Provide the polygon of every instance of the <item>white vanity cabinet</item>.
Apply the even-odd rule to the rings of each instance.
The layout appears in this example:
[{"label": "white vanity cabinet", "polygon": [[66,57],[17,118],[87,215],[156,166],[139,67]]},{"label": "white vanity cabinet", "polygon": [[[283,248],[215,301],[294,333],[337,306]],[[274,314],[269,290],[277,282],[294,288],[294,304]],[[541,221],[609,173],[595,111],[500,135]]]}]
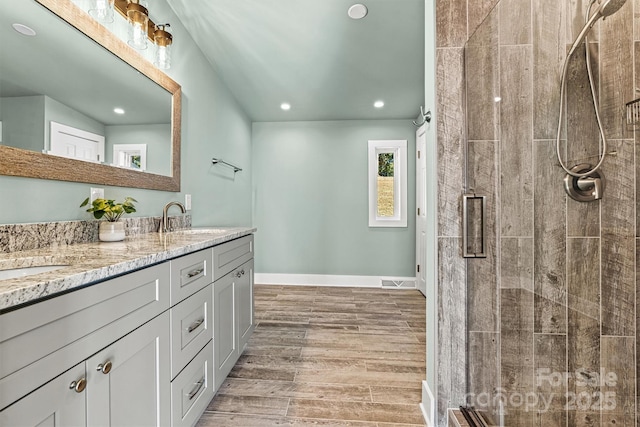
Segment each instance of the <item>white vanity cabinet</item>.
[{"label": "white vanity cabinet", "polygon": [[214,248],[214,259],[215,271],[224,274],[221,278],[214,273],[213,295],[214,309],[214,366],[215,389],[220,387],[240,356],[249,338],[255,327],[254,320],[253,287],[253,236],[248,236]]},{"label": "white vanity cabinet", "polygon": [[111,425],[116,426],[167,425],[170,419],[169,402],[170,359],[169,320],[169,267],[167,263],[157,265],[4,314],[0,318],[0,409],[0,426],[59,425]]},{"label": "white vanity cabinet", "polygon": [[249,235],[157,264],[41,301],[0,315],[0,426],[163,426],[183,427],[195,425],[242,352],[254,328],[253,289],[253,236]]},{"label": "white vanity cabinet", "polygon": [[169,322],[168,313],[164,313],[43,386],[0,413],[0,426],[160,426],[167,425],[170,416],[168,387],[169,379],[169,345],[168,332]]}]

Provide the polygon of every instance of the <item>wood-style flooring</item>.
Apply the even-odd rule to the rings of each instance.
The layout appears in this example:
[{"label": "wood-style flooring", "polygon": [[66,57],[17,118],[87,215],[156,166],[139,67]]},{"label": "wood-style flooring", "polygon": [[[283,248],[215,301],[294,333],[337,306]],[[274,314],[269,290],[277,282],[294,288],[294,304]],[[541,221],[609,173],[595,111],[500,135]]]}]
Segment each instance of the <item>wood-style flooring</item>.
[{"label": "wood-style flooring", "polygon": [[257,327],[245,351],[199,421],[197,427],[323,426],[327,427],[350,426],[359,427],[424,426],[419,404],[421,399],[421,382],[425,377],[425,299],[418,290],[255,285],[255,314]]}]

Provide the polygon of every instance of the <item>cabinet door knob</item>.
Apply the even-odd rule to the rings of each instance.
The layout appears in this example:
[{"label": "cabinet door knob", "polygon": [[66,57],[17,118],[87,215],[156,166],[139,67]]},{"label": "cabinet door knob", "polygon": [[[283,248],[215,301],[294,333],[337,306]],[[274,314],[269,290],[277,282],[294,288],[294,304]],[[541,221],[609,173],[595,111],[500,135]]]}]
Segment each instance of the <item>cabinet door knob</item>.
[{"label": "cabinet door knob", "polygon": [[107,374],[111,371],[112,367],[112,362],[110,361],[108,361],[103,364],[99,364],[96,369],[98,371],[102,372],[103,374]]},{"label": "cabinet door knob", "polygon": [[69,386],[70,389],[75,390],[76,393],[81,393],[85,390],[86,386],[86,380],[85,378],[81,378],[81,379],[71,382]]},{"label": "cabinet door knob", "polygon": [[242,273],[239,271],[236,272],[236,277],[239,278],[242,276]]},{"label": "cabinet door knob", "polygon": [[244,275],[245,273],[244,269],[241,270],[241,275]]}]

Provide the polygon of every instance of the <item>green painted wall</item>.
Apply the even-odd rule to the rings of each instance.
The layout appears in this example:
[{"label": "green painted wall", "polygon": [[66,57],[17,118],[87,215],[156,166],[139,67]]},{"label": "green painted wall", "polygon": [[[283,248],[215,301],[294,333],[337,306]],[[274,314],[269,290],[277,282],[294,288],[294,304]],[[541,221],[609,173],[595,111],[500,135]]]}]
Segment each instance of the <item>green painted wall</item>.
[{"label": "green painted wall", "polygon": [[[174,36],[174,43],[172,68],[166,73],[182,85],[183,96],[182,129],[182,192],[176,193],[116,187],[105,187],[105,197],[120,198],[130,195],[139,201],[136,216],[159,216],[165,203],[173,200],[184,201],[184,194],[192,193],[193,225],[250,225],[251,218],[251,122],[222,81],[218,77],[170,8],[164,0],[155,0],[153,6],[153,15],[165,22],[171,22],[171,31]],[[89,219],[90,215],[78,207],[81,201],[88,196],[91,185],[14,177],[0,176],[0,224],[83,219]],[[210,165],[210,158],[215,156],[236,163],[246,169],[233,177],[233,173]]]},{"label": "green painted wall", "polygon": [[147,124],[145,125],[131,125],[105,126],[105,136],[106,140],[105,149],[105,160],[107,164],[111,164],[115,163],[113,153],[114,145],[127,144],[146,144],[146,170],[149,172],[163,175],[167,175],[171,173],[171,146],[166,142],[171,141],[171,124]]},{"label": "green painted wall", "polygon": [[8,97],[0,98],[0,118],[3,122],[2,134],[3,132],[2,143],[4,145],[34,151],[42,151],[44,147],[43,141],[45,136],[45,96],[25,96],[23,97]]},{"label": "green painted wall", "polygon": [[[63,104],[45,95],[44,100],[44,119],[42,126],[44,130],[45,149],[50,150],[51,121],[76,128],[85,131],[105,136],[105,125]],[[35,151],[41,151],[41,149]]]},{"label": "green painted wall", "polygon": [[[256,238],[256,272],[261,273],[348,275],[414,276],[415,248],[415,169],[415,128],[409,119],[383,121],[274,122],[253,124],[253,159],[254,225],[258,227]],[[368,228],[367,148],[369,139],[406,139],[408,143],[408,228]]]}]

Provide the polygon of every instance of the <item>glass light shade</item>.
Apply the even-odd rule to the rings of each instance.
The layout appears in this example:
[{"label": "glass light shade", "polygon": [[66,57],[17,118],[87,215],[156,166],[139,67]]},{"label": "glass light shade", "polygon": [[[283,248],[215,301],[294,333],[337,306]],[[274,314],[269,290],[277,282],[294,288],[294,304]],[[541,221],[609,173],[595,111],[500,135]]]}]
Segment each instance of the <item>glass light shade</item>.
[{"label": "glass light shade", "polygon": [[129,0],[127,7],[127,16],[129,23],[129,31],[128,44],[137,49],[142,50],[147,49],[148,25],[149,20],[148,11],[139,0]]},{"label": "glass light shade", "polygon": [[164,29],[171,25],[167,24],[158,24],[154,33],[154,44],[156,45],[156,49],[154,57],[154,65],[161,69],[169,69],[171,65],[171,57],[172,35]]},{"label": "glass light shade", "polygon": [[158,68],[163,69],[169,69],[171,65],[171,45],[163,46],[158,45],[156,48],[154,63]]},{"label": "glass light shade", "polygon": [[113,22],[114,18],[114,0],[90,0],[89,8],[88,13],[96,20],[102,23],[109,23]]}]

